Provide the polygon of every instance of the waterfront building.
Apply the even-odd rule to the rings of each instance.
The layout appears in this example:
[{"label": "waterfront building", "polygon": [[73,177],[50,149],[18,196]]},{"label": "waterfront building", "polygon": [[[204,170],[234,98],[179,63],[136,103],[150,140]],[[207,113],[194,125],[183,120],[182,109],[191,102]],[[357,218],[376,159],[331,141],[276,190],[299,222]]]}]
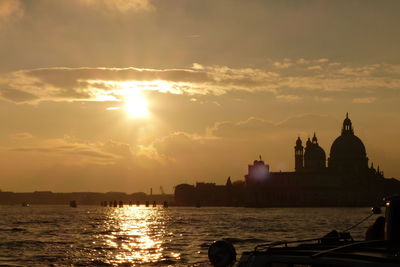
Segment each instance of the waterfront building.
[{"label": "waterfront building", "polygon": [[295,142],[294,150],[295,164],[293,172],[270,172],[270,166],[263,161],[261,157],[248,166],[248,172],[245,176],[244,183],[239,185],[227,180],[227,186],[218,186],[214,184],[180,185],[175,188],[175,199],[178,204],[190,204],[200,202],[205,205],[252,206],[351,206],[374,205],[381,203],[383,197],[400,193],[400,181],[393,178],[388,180],[379,168],[375,169],[372,163],[369,168],[367,153],[364,145],[360,138],[355,135],[353,125],[347,113],[342,126],[340,135],[335,139],[331,146],[328,160],[324,150],[318,143],[318,139],[315,132],[312,139],[308,138],[304,147],[300,136]]}]

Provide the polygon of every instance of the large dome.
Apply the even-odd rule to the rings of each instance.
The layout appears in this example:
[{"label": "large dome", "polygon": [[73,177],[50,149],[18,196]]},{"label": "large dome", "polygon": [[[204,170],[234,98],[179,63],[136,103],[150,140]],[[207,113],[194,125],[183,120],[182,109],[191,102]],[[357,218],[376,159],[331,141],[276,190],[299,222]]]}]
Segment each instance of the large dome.
[{"label": "large dome", "polygon": [[366,156],[366,152],[365,147],[362,141],[358,137],[353,134],[344,134],[335,139],[331,147],[330,154],[331,159],[354,159],[365,158]]},{"label": "large dome", "polygon": [[346,117],[343,123],[342,133],[333,143],[331,147],[330,153],[330,157],[328,161],[328,167],[332,170],[342,172],[359,172],[368,169],[368,159],[366,155],[366,151],[365,147],[363,143],[354,133],[351,121],[346,113]]}]

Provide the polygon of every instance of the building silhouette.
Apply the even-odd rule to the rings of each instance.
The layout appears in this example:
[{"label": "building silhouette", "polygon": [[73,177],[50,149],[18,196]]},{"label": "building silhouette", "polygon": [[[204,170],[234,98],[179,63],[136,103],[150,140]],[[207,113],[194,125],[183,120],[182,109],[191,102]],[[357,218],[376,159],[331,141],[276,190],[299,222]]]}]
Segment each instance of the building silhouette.
[{"label": "building silhouette", "polygon": [[320,147],[315,132],[311,141],[308,137],[305,149],[302,145],[302,140],[298,137],[295,148],[295,168],[296,172],[311,171],[321,171],[326,170],[332,173],[342,173],[346,174],[361,173],[368,171],[368,159],[366,155],[366,150],[364,145],[360,138],[355,135],[351,120],[349,118],[347,113],[343,123],[341,134],[332,144],[328,161],[328,166],[326,166],[326,155],[324,150]]},{"label": "building silhouette", "polygon": [[318,139],[315,132],[312,139],[308,138],[304,146],[300,137],[295,141],[294,152],[295,161],[294,172],[270,172],[270,166],[263,161],[261,157],[248,166],[248,172],[245,176],[244,182],[231,182],[229,177],[225,186],[213,184],[197,183],[196,186],[184,184],[175,187],[175,202],[179,205],[213,205],[236,206],[348,206],[378,205],[382,202],[383,197],[400,193],[400,181],[393,178],[387,179],[379,168],[375,169],[373,165],[369,166],[365,147],[361,139],[356,136],[349,116],[346,114],[342,127],[340,136],[335,139],[331,146],[328,160],[324,150],[318,143]]}]

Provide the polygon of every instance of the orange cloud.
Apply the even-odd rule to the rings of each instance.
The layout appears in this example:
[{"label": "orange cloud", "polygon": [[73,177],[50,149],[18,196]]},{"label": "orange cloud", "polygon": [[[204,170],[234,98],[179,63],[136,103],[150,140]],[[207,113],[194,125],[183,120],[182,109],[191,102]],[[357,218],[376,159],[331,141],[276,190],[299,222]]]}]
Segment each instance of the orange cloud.
[{"label": "orange cloud", "polygon": [[[157,91],[163,93],[195,95],[222,95],[230,91],[263,92],[272,92],[278,101],[292,102],[302,100],[303,96],[313,94],[317,101],[328,102],[334,98],[333,94],[339,92],[346,92],[359,103],[356,98],[363,98],[359,94],[364,90],[368,90],[372,98],[382,93],[382,90],[396,90],[400,89],[399,67],[394,64],[377,64],[361,66],[355,66],[340,64],[333,64],[326,59],[312,60],[300,60],[296,61],[285,59],[282,64],[290,63],[287,68],[272,71],[267,69],[247,68],[233,68],[226,66],[206,66],[195,63],[192,68],[170,69],[120,68],[46,68],[16,71],[0,77],[0,93],[3,98],[16,102],[61,101],[119,101],[127,91],[132,90]],[[322,99],[318,92],[327,92]],[[274,70],[275,61],[270,67]]]},{"label": "orange cloud", "polygon": [[359,104],[369,104],[374,102],[378,99],[374,97],[365,97],[363,98],[355,98],[351,101],[354,103]]},{"label": "orange cloud", "polygon": [[277,95],[276,97],[279,101],[288,102],[296,102],[300,100],[301,98],[301,97],[294,95]]},{"label": "orange cloud", "polygon": [[0,25],[12,21],[16,20],[23,16],[24,12],[21,2],[18,0],[1,0],[0,3]]},{"label": "orange cloud", "polygon": [[139,11],[150,11],[154,10],[154,7],[149,0],[83,0],[81,1],[88,5],[93,6],[100,8],[104,8],[110,10],[115,10],[120,12]]},{"label": "orange cloud", "polygon": [[33,135],[29,133],[25,132],[20,132],[22,133],[16,133],[9,135],[10,138],[16,140],[24,140],[33,138]]}]

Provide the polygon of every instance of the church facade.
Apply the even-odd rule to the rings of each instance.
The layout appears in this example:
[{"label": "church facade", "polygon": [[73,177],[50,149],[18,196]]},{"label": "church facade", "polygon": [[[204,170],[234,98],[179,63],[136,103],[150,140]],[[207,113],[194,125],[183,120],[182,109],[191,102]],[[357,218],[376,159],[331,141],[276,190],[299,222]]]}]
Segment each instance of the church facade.
[{"label": "church facade", "polygon": [[270,172],[270,166],[260,158],[248,166],[248,170],[243,183],[232,183],[229,178],[225,186],[219,186],[209,183],[206,191],[203,184],[198,182],[199,188],[189,185],[178,185],[175,190],[175,197],[177,204],[194,203],[204,205],[249,206],[263,207],[274,206],[363,206],[376,205],[382,203],[382,199],[387,196],[400,193],[400,181],[393,179],[387,179],[379,168],[374,168],[373,164],[369,165],[366,149],[360,138],[355,135],[353,125],[347,113],[340,134],[331,145],[329,156],[327,157],[325,151],[318,143],[318,139],[315,133],[313,137],[307,139],[304,146],[299,136],[295,142],[294,151],[295,172]]}]

